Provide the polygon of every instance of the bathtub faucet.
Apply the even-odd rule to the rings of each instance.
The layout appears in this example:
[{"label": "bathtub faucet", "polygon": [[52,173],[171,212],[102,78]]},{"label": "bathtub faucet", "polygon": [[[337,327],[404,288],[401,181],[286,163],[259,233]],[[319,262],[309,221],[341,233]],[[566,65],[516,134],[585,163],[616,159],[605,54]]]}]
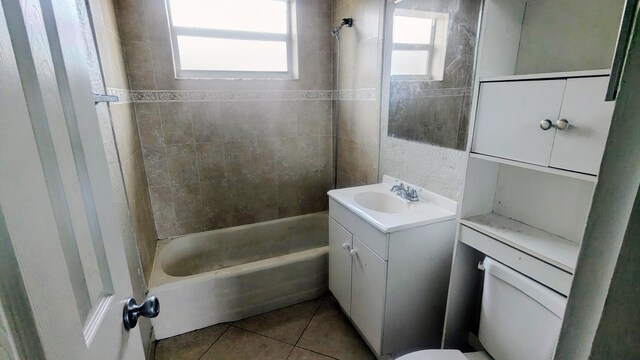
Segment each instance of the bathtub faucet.
[{"label": "bathtub faucet", "polygon": [[417,189],[413,188],[410,186],[405,186],[405,184],[401,182],[398,184],[393,186],[390,190],[390,191],[403,198],[410,201],[415,202],[419,201],[419,198]]}]

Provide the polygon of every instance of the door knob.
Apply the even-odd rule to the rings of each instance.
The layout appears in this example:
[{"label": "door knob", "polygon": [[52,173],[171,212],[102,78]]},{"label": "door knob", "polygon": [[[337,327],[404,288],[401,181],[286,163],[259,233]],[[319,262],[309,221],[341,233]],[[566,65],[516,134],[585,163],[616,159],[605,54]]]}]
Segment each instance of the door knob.
[{"label": "door knob", "polygon": [[154,318],[158,316],[160,311],[160,306],[157,297],[151,296],[145,300],[142,304],[138,305],[134,298],[130,298],[125,305],[123,313],[123,320],[124,326],[127,331],[133,328],[137,325],[138,318],[141,316],[148,318]]},{"label": "door knob", "polygon": [[550,129],[550,128],[554,127],[554,126],[553,122],[549,119],[545,119],[540,122],[540,128],[545,131]]},{"label": "door knob", "polygon": [[564,119],[559,119],[561,120],[557,120],[555,125],[558,130],[566,130],[570,125],[568,120]]},{"label": "door knob", "polygon": [[343,249],[348,250],[350,249],[350,245],[347,243],[343,243],[342,246]]},{"label": "door knob", "polygon": [[358,255],[357,254],[357,250],[355,249],[351,249],[353,250],[350,250],[349,254],[352,256]]}]

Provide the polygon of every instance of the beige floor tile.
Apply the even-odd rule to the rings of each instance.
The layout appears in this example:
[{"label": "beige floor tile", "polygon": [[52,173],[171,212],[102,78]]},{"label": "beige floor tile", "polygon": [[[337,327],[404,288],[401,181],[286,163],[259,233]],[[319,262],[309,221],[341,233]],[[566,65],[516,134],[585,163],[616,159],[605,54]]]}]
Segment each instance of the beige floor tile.
[{"label": "beige floor tile", "polygon": [[287,360],[332,360],[332,358],[301,348],[295,347],[289,356]]},{"label": "beige floor tile", "polygon": [[255,359],[266,360],[284,360],[292,350],[293,346],[247,331],[238,328],[232,327],[202,356],[202,360],[251,360]]},{"label": "beige floor tile", "polygon": [[375,359],[375,357],[364,342],[340,309],[338,303],[331,297],[325,299],[300,339],[296,346],[303,348],[332,357],[344,360]]},{"label": "beige floor tile", "polygon": [[224,324],[220,324],[162,340],[157,343],[155,354],[155,360],[194,360],[199,359],[220,336],[228,329],[228,325]]},{"label": "beige floor tile", "polygon": [[314,300],[255,316],[235,322],[234,326],[260,334],[270,338],[278,340],[294,345],[297,341],[307,325],[320,305],[321,300]]}]

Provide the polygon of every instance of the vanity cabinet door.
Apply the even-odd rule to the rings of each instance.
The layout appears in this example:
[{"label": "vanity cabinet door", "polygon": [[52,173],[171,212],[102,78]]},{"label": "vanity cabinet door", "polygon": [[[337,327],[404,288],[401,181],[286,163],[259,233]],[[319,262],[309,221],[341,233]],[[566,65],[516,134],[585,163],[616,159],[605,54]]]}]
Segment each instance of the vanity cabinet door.
[{"label": "vanity cabinet door", "polygon": [[331,217],[329,219],[329,288],[346,313],[350,315],[351,301],[352,259],[350,253],[352,246],[352,235]]},{"label": "vanity cabinet door", "polygon": [[597,175],[603,154],[614,109],[616,103],[604,101],[610,77],[592,77],[590,78],[582,78],[568,79],[559,119],[565,119],[569,125],[565,130],[557,129],[549,166],[564,169]]},{"label": "vanity cabinet door", "polygon": [[384,310],[386,290],[387,266],[387,262],[383,260],[354,236],[353,239],[353,250],[352,255],[353,259],[352,266],[352,297],[351,318],[366,339],[378,354],[381,354],[382,332],[384,321]]},{"label": "vanity cabinet door", "polygon": [[556,130],[552,127],[547,130],[542,130],[540,126],[541,121],[548,119],[553,123],[558,119],[564,92],[566,80],[519,81],[481,83],[472,152],[547,166],[549,162]]}]

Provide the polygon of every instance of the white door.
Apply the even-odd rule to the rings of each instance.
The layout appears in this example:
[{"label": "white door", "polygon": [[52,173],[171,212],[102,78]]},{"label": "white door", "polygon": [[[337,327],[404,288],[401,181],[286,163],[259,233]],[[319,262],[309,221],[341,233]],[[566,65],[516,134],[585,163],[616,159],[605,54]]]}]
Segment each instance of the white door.
[{"label": "white door", "polygon": [[382,339],[382,331],[384,323],[384,313],[386,289],[387,267],[387,263],[361,242],[355,235],[353,238],[353,248],[356,252],[351,254],[353,254],[352,273],[352,300],[351,317],[353,321],[372,347],[379,354],[381,353]]},{"label": "white door", "polygon": [[122,319],[125,300],[133,294],[125,256],[120,224],[116,215],[112,188],[92,95],[76,3],[72,0],[2,0],[0,8],[0,106],[2,113],[0,124],[0,216],[14,250],[43,352],[47,359],[144,359],[139,328],[125,331]]},{"label": "white door", "polygon": [[482,83],[480,89],[474,139],[472,151],[476,153],[485,154],[544,166],[548,165],[554,139],[555,129],[551,128],[545,131],[540,128],[540,122],[547,119],[554,122],[558,119],[566,80],[546,80],[542,81],[522,81]]},{"label": "white door", "polygon": [[350,251],[352,247],[352,235],[332,218],[329,218],[329,288],[346,313],[350,315],[351,307],[351,260]]},{"label": "white door", "polygon": [[582,78],[568,79],[559,118],[568,120],[569,126],[563,130],[557,129],[549,166],[597,175],[602,158],[616,102],[608,102],[604,101],[610,77],[592,77],[590,78]]}]

